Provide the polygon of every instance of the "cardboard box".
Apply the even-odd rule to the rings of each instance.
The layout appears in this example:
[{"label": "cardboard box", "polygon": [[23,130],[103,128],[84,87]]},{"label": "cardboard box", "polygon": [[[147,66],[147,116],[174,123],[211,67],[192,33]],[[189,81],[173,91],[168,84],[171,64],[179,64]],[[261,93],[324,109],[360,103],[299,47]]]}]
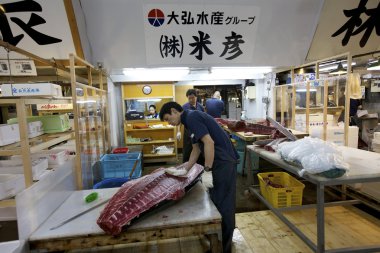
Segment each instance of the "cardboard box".
[{"label": "cardboard box", "polygon": [[[340,146],[344,146],[344,127],[334,126],[330,127],[330,125],[326,130],[326,141],[328,141]],[[348,146],[350,147],[357,148],[358,144],[358,136],[359,128],[356,126],[351,126],[349,127],[348,136]],[[313,137],[323,139],[323,127],[312,127],[308,130],[310,130],[310,136]]]},{"label": "cardboard box", "polygon": [[62,97],[62,90],[61,86],[56,84],[50,83],[20,83],[18,84],[5,84],[1,85],[2,96],[5,97],[9,97],[30,96],[37,96]]}]

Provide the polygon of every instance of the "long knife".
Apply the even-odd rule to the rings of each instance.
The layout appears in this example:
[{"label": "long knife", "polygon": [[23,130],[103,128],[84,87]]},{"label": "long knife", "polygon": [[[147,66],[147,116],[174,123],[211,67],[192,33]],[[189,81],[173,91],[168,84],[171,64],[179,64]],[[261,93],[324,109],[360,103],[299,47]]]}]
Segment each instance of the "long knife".
[{"label": "long knife", "polygon": [[83,211],[75,215],[70,218],[67,219],[55,226],[49,229],[52,230],[56,229],[58,228],[81,216],[86,213],[87,213],[92,210],[106,203],[111,199],[109,198],[106,199],[91,207],[90,208]]},{"label": "long knife", "polygon": [[272,118],[270,117],[265,118],[276,128],[283,134],[291,140],[294,141],[298,140],[297,139],[297,137],[287,129],[280,124]]}]

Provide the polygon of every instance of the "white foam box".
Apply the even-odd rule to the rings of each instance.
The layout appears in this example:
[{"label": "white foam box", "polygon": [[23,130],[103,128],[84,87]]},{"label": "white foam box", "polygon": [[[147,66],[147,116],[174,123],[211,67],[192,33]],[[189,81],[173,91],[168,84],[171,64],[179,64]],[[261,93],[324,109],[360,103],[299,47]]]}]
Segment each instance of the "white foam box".
[{"label": "white foam box", "polygon": [[20,174],[0,174],[0,200],[12,197],[16,195],[18,193],[25,189],[25,184],[24,175]]},{"label": "white foam box", "polygon": [[28,125],[28,137],[31,138],[44,134],[43,127],[43,125],[41,121],[35,121],[33,122],[29,122]]},{"label": "white foam box", "polygon": [[1,124],[0,127],[0,146],[2,146],[14,143],[20,141],[19,125],[17,124]]},{"label": "white foam box", "polygon": [[[24,173],[24,169],[23,162],[20,157],[21,156],[13,156],[12,155],[11,160],[0,160],[0,174],[22,174]],[[48,159],[44,157],[42,158],[38,158],[36,159],[32,157],[32,172],[33,180],[40,180],[40,177],[48,167]]]},{"label": "white foam box", "polygon": [[43,157],[48,159],[48,162],[49,166],[54,165],[60,165],[66,162],[69,158],[70,152],[66,149],[53,149],[49,150],[44,150],[40,152],[32,154],[32,157],[40,158]]},{"label": "white foam box", "polygon": [[2,95],[3,97],[22,96],[45,96],[62,97],[62,90],[61,86],[56,84],[50,83],[21,83],[17,84],[5,84],[1,85]]},{"label": "white foam box", "polygon": [[[326,130],[326,141],[328,141],[340,146],[344,146],[344,128],[342,125],[341,127],[337,126],[328,126]],[[350,147],[357,148],[358,144],[358,136],[359,128],[356,126],[349,126],[348,137],[348,146]],[[323,127],[310,127],[309,132],[310,136],[313,137],[323,139]]]},{"label": "white foam box", "polygon": [[374,139],[379,141],[380,143],[380,132],[374,132]]}]

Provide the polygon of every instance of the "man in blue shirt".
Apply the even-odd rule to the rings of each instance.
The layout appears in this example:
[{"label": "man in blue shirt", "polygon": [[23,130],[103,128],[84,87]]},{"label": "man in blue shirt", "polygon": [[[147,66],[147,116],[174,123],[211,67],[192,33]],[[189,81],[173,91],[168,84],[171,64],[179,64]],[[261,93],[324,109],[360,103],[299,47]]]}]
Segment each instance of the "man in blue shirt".
[{"label": "man in blue shirt", "polygon": [[221,99],[220,92],[216,90],[212,98],[208,99],[206,102],[206,112],[210,115],[215,118],[221,118],[221,116],[224,110],[224,103]]},{"label": "man in blue shirt", "polygon": [[215,205],[222,216],[222,233],[223,253],[231,253],[233,231],[235,227],[235,210],[236,188],[236,174],[238,155],[227,134],[211,116],[203,112],[195,110],[184,110],[177,102],[168,102],[162,106],[160,113],[160,120],[168,122],[171,126],[176,126],[183,124],[190,133],[193,148],[188,162],[185,168],[188,170],[195,164],[201,153],[205,156],[205,171],[211,171],[213,178],[213,187],[210,191],[210,196]]},{"label": "man in blue shirt", "polygon": [[[203,106],[198,102],[197,101],[196,90],[194,89],[188,89],[186,93],[186,97],[188,98],[188,102],[186,103],[182,106],[184,110],[198,110],[203,112],[204,110]],[[192,149],[192,144],[190,138],[190,136],[186,128],[184,130],[183,146],[183,150],[182,155],[183,155],[182,159],[183,163],[188,161],[189,160]],[[198,163],[202,165],[204,164],[203,157],[199,157]]]}]

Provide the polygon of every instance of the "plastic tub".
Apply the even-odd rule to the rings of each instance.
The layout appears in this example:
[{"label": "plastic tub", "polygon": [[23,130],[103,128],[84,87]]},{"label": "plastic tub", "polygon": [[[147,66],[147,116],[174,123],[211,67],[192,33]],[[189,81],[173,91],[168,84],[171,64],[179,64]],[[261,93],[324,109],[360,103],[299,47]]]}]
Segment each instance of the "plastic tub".
[{"label": "plastic tub", "polygon": [[[258,177],[260,186],[260,191],[264,198],[270,202],[274,207],[278,208],[287,207],[298,206],[302,205],[302,201],[303,191],[305,185],[287,173],[283,172],[270,172],[268,173],[258,173]],[[284,187],[278,188],[273,187],[266,183],[265,179],[269,179],[272,183],[280,185]]]},{"label": "plastic tub", "polygon": [[108,178],[110,179],[106,179],[94,185],[93,188],[94,189],[112,188],[119,187],[129,180],[128,178]]},{"label": "plastic tub", "polygon": [[101,180],[109,178],[118,178],[129,177],[130,174],[135,164],[136,166],[131,178],[137,178],[141,177],[142,169],[142,163],[141,159],[142,157],[141,153],[137,153],[115,154],[107,154],[102,157],[100,161],[101,163],[100,170],[101,168]]}]

